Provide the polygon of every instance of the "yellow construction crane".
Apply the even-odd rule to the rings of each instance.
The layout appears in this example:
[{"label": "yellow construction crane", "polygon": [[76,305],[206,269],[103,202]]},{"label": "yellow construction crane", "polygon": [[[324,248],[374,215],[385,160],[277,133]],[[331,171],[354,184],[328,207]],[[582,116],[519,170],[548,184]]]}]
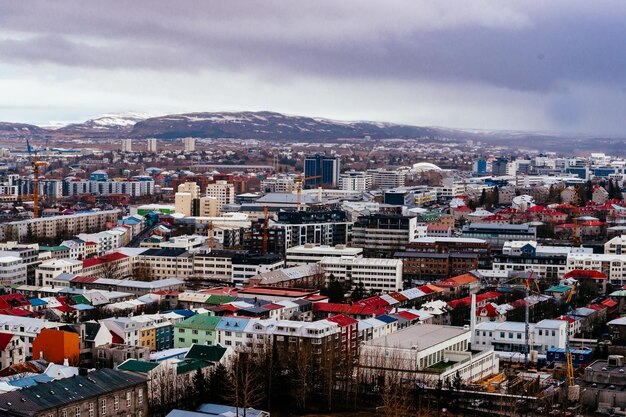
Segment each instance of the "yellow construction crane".
[{"label": "yellow construction crane", "polygon": [[34,203],[33,214],[34,218],[39,218],[39,168],[48,165],[48,163],[44,161],[40,161],[36,152],[33,152],[32,148],[30,145],[28,138],[26,138],[27,144],[27,149],[28,153],[32,158],[32,163],[34,179],[33,186],[33,205]]},{"label": "yellow construction crane", "polygon": [[[569,320],[566,320],[566,344],[565,351],[567,370],[568,387],[574,387],[575,383],[573,360],[572,354],[570,349]],[[569,310],[577,284],[574,284],[569,291],[568,296],[566,300],[566,304]]]},{"label": "yellow construction crane", "polygon": [[297,207],[298,211],[301,211],[302,207],[302,192],[303,182],[313,179],[321,178],[321,175],[316,175],[318,176],[300,177],[296,178],[295,182],[297,183]]}]

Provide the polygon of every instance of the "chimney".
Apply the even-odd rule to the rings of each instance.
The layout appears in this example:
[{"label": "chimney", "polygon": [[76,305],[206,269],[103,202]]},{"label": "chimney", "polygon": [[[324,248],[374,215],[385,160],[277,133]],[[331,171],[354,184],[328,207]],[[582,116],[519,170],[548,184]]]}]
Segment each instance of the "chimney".
[{"label": "chimney", "polygon": [[471,297],[471,308],[470,327],[471,335],[470,340],[472,350],[475,346],[475,338],[476,316],[476,294],[472,294]]},{"label": "chimney", "polygon": [[64,358],[63,365],[64,366],[68,366],[69,368],[69,362],[68,358]]},{"label": "chimney", "polygon": [[44,359],[44,356],[43,351],[40,351],[39,354],[39,359],[42,360]]}]

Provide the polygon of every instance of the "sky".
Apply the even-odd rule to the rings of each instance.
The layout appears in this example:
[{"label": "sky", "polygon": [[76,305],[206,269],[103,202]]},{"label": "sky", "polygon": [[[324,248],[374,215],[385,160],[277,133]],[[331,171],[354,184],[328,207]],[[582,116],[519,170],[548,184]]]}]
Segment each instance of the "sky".
[{"label": "sky", "polygon": [[108,0],[100,3],[81,0],[22,0],[0,2],[0,120],[40,124],[80,121],[102,113],[134,111],[155,114],[207,111],[266,110],[344,120],[375,120],[426,126],[499,130],[517,130],[626,136],[626,3],[621,0],[605,0],[601,3],[575,0],[504,1],[500,0],[302,0]]}]

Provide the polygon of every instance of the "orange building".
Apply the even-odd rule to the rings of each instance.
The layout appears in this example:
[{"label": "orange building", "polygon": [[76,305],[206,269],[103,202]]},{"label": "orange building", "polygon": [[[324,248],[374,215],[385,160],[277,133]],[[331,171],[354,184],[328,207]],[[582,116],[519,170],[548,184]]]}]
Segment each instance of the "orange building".
[{"label": "orange building", "polygon": [[79,335],[75,333],[54,329],[43,329],[37,337],[33,340],[32,345],[33,359],[38,359],[42,358],[49,362],[59,364],[63,364],[64,360],[68,359],[70,365],[77,365],[79,361],[80,346],[79,341]]}]

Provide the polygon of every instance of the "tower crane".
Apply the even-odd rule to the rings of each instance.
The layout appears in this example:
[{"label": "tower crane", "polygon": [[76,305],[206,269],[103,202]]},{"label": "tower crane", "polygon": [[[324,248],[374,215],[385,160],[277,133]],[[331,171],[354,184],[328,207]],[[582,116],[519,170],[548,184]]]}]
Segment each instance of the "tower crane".
[{"label": "tower crane", "polygon": [[[34,218],[39,218],[39,168],[48,165],[48,163],[44,161],[40,161],[38,157],[37,152],[33,150],[27,137],[26,139],[27,151],[32,160],[33,173],[34,177],[33,188],[33,212]],[[46,142],[46,149],[47,147],[47,140]]]},{"label": "tower crane", "polygon": [[[565,352],[567,369],[567,373],[568,387],[572,387],[575,386],[574,370],[573,363],[573,359],[570,346],[569,320],[566,320],[566,341]],[[577,283],[575,283],[569,291],[568,296],[566,300],[566,304],[568,308],[568,311],[571,311],[571,303],[576,289]]]},{"label": "tower crane", "polygon": [[302,210],[302,194],[303,182],[313,179],[321,178],[320,174],[315,176],[304,177],[300,177],[296,178],[295,182],[297,183],[297,210],[300,211]]}]

